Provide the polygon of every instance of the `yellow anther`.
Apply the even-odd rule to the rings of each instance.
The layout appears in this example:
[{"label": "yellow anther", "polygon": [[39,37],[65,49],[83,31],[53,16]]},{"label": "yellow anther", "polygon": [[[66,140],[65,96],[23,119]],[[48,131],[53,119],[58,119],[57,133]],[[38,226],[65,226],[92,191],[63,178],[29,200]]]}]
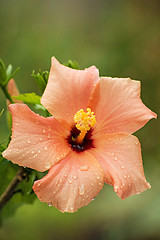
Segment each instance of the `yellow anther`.
[{"label": "yellow anther", "polygon": [[94,126],[96,122],[96,118],[95,117],[94,112],[92,112],[90,108],[87,108],[87,112],[83,112],[85,111],[82,109],[77,112],[74,117],[74,120],[76,124],[76,128],[81,131],[80,132],[80,133],[76,139],[76,142],[81,143],[83,140],[87,132],[88,131]]}]

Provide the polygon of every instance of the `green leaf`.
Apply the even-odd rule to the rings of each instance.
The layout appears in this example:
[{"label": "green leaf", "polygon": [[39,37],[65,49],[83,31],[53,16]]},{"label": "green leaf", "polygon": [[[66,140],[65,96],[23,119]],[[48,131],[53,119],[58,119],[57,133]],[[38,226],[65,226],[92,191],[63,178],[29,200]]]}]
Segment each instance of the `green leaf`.
[{"label": "green leaf", "polygon": [[11,64],[9,64],[6,70],[7,79],[10,79],[8,78],[12,75],[11,74],[13,68]]},{"label": "green leaf", "polygon": [[30,172],[27,178],[20,183],[17,187],[12,197],[1,210],[0,219],[0,223],[5,219],[13,215],[19,207],[27,203],[30,204],[32,204],[36,198],[36,196],[33,191],[32,188],[32,186],[36,176],[36,171],[32,170],[27,170],[30,171]]},{"label": "green leaf", "polygon": [[5,65],[1,59],[0,60],[0,85],[4,86],[7,79],[6,70]]},{"label": "green leaf", "polygon": [[39,71],[36,75],[34,69],[31,76],[34,77],[39,88],[42,93],[44,92],[46,85],[48,81],[49,74],[48,71],[43,71],[43,73],[40,69]]},{"label": "green leaf", "polygon": [[1,117],[4,111],[4,109],[2,109],[2,111],[0,113],[0,117]]},{"label": "green leaf", "polygon": [[40,106],[40,102],[41,96],[37,95],[34,93],[27,93],[23,94],[18,95],[20,96],[15,96],[12,98],[20,100],[26,103],[33,104],[39,104]]},{"label": "green leaf", "polygon": [[79,69],[79,65],[76,61],[68,60],[67,64],[63,64],[66,65],[68,67],[75,69]]},{"label": "green leaf", "polygon": [[9,80],[15,76],[20,69],[20,67],[17,67],[14,72],[9,75],[7,79],[7,84]]},{"label": "green leaf", "polygon": [[39,104],[35,104],[34,107],[36,110],[41,110],[46,111],[46,109],[43,105]]},{"label": "green leaf", "polygon": [[[14,194],[12,197],[0,211],[0,224],[3,220],[3,219],[7,218],[13,215],[20,206],[24,204],[28,203],[32,204],[36,197],[36,196],[33,192],[32,187],[33,183],[37,177],[37,172],[33,170],[25,168],[25,172],[26,170],[27,177],[20,183],[19,183],[14,192]],[[18,166],[3,158],[1,152],[4,151],[5,147],[1,145],[0,146],[0,181],[1,185],[0,190],[0,195],[5,191],[8,186],[15,176],[19,168]]]}]

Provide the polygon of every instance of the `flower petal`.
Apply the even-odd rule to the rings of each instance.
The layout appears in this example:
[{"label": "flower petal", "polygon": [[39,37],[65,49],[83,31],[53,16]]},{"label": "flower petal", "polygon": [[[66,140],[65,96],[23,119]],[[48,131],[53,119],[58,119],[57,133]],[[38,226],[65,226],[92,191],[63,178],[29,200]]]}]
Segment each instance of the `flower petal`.
[{"label": "flower petal", "polygon": [[86,151],[81,153],[75,153],[72,151],[66,158],[60,161],[60,162],[50,169],[48,174],[42,179],[35,182],[33,188],[38,197],[42,202],[46,202],[49,204],[51,204],[62,212],[72,212],[77,211],[77,209],[88,204],[99,192],[103,186],[103,173],[101,168],[99,164],[93,156]]},{"label": "flower petal", "polygon": [[54,117],[61,119],[66,119],[70,125],[73,121],[74,114],[81,109],[86,109],[88,105],[91,93],[93,89],[99,78],[99,74],[98,69],[94,66],[84,70],[75,70],[60,64],[54,57],[52,57],[51,68],[48,83],[44,93],[42,97],[41,102]]},{"label": "flower petal", "polygon": [[54,164],[63,158],[69,153],[70,149],[66,142],[66,139],[69,133],[66,129],[64,129],[56,119],[52,117],[46,118],[40,116],[36,114],[29,109],[27,105],[23,104],[11,104],[9,107],[12,114],[12,139],[7,149],[3,152],[3,156],[14,163],[17,163],[18,165],[35,169],[39,171],[44,171],[50,168]]},{"label": "flower petal", "polygon": [[[8,81],[7,89],[11,97],[18,96],[20,94],[16,84],[14,80],[15,79],[10,79],[9,83]],[[17,100],[13,100],[17,103],[22,103],[22,101],[15,99]],[[11,104],[11,103],[8,99],[7,101],[7,105]]]},{"label": "flower petal", "polygon": [[97,123],[95,127],[98,134],[104,134],[108,132],[121,132],[132,133],[136,131],[140,128],[144,126],[151,118],[156,118],[156,114],[154,113],[143,104],[140,98],[140,82],[132,80],[128,78],[124,79],[118,78],[102,77],[96,87],[92,96],[89,106],[95,113]]},{"label": "flower petal", "polygon": [[141,149],[140,144],[138,140],[135,136],[122,133],[115,133],[111,134],[107,134],[100,137],[95,138],[95,148],[90,151],[99,162],[103,170],[104,174],[105,182],[114,186],[114,191],[118,193],[116,194],[123,199],[131,195],[140,193],[149,188],[150,188],[150,184],[146,180],[144,174],[141,153]]}]

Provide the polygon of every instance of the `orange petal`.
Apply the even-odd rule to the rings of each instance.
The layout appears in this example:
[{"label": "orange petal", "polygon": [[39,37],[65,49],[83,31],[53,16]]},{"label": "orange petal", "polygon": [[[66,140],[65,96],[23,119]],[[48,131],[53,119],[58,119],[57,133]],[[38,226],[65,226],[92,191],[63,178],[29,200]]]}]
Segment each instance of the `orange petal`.
[{"label": "orange petal", "polygon": [[[8,93],[9,93],[11,97],[18,96],[20,94],[15,82],[14,79],[10,79],[10,81],[8,83],[7,87]],[[22,103],[22,101],[16,99],[16,100],[13,101],[17,103]],[[8,101],[7,99],[7,105],[11,104],[10,103],[9,99]]]},{"label": "orange petal", "polygon": [[63,158],[69,153],[70,149],[65,140],[69,133],[67,130],[62,127],[56,119],[52,117],[46,118],[40,116],[36,114],[29,109],[27,105],[23,104],[11,104],[9,107],[12,114],[12,139],[7,149],[3,152],[3,156],[14,163],[18,164],[18,165],[35,169],[39,171],[44,171],[48,169],[57,162]]},{"label": "orange petal", "polygon": [[88,105],[91,93],[93,89],[99,78],[99,74],[98,69],[94,66],[84,70],[78,70],[72,69],[60,64],[54,57],[52,57],[51,68],[48,83],[44,93],[42,97],[41,102],[54,117],[61,119],[66,119],[70,124],[73,123],[73,118],[76,112],[80,110],[81,108],[86,110]]},{"label": "orange petal", "polygon": [[101,168],[99,164],[93,156],[87,152],[78,153],[71,152],[66,158],[60,161],[60,162],[50,169],[48,174],[43,178],[39,180],[34,183],[33,189],[38,197],[42,202],[46,202],[50,205],[52,205],[57,208],[62,212],[72,212],[77,211],[77,209],[88,204],[99,192],[103,186],[103,173]]},{"label": "orange petal", "polygon": [[140,98],[140,82],[132,80],[128,78],[125,79],[117,78],[104,77],[100,79],[99,83],[96,87],[92,96],[89,106],[95,113],[96,118],[97,122],[95,132],[98,134],[104,134],[108,132],[121,132],[132,133],[136,131],[140,128],[144,126],[151,118],[156,118],[156,114],[154,113],[143,104]]},{"label": "orange petal", "polygon": [[144,174],[141,153],[141,148],[140,144],[138,140],[135,136],[122,133],[115,133],[111,134],[107,134],[100,137],[95,138],[95,149],[89,150],[99,162],[103,170],[104,174],[105,182],[114,186],[114,190],[117,194],[117,195],[123,199],[134,194],[137,194],[142,192],[148,188],[150,188],[150,184],[146,180]]}]

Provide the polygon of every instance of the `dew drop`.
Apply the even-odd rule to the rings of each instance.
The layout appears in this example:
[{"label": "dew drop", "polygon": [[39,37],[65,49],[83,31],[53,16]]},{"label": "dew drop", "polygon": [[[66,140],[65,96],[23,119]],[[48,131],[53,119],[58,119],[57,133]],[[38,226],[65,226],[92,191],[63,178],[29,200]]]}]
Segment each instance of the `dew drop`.
[{"label": "dew drop", "polygon": [[89,168],[89,166],[85,165],[83,166],[81,166],[80,169],[82,171],[87,171]]},{"label": "dew drop", "polygon": [[83,184],[78,188],[79,192],[80,195],[84,195],[85,191],[85,186]]},{"label": "dew drop", "polygon": [[101,177],[97,176],[97,180],[99,180],[99,178]]},{"label": "dew drop", "polygon": [[118,186],[115,186],[114,189],[115,192],[118,192]]},{"label": "dew drop", "polygon": [[38,183],[37,186],[40,186],[41,184],[42,183]]},{"label": "dew drop", "polygon": [[124,166],[121,166],[121,169],[124,169]]},{"label": "dew drop", "polygon": [[122,176],[125,178],[127,178],[127,176],[125,175]]},{"label": "dew drop", "polygon": [[46,162],[44,166],[46,169],[50,168],[51,164],[50,162]]},{"label": "dew drop", "polygon": [[117,157],[115,157],[114,160],[117,161]]},{"label": "dew drop", "polygon": [[77,177],[75,176],[73,176],[74,181]]},{"label": "dew drop", "polygon": [[34,151],[30,152],[33,153],[34,153]]},{"label": "dew drop", "polygon": [[111,153],[112,158],[114,155],[115,157],[115,153]]},{"label": "dew drop", "polygon": [[30,143],[32,141],[28,140],[27,139],[27,143]]},{"label": "dew drop", "polygon": [[62,180],[61,178],[59,182],[60,182],[61,184]]},{"label": "dew drop", "polygon": [[52,204],[53,203],[49,202],[47,203],[50,208],[52,205]]},{"label": "dew drop", "polygon": [[71,184],[73,182],[70,180],[67,181]]},{"label": "dew drop", "polygon": [[48,151],[46,150],[48,149],[47,146],[46,147],[45,145],[44,150]]},{"label": "dew drop", "polygon": [[95,198],[96,197],[92,198],[92,201],[96,200],[95,199]]},{"label": "dew drop", "polygon": [[148,188],[151,188],[151,186],[149,182],[146,183]]},{"label": "dew drop", "polygon": [[44,128],[42,131],[44,134],[46,132]]}]

